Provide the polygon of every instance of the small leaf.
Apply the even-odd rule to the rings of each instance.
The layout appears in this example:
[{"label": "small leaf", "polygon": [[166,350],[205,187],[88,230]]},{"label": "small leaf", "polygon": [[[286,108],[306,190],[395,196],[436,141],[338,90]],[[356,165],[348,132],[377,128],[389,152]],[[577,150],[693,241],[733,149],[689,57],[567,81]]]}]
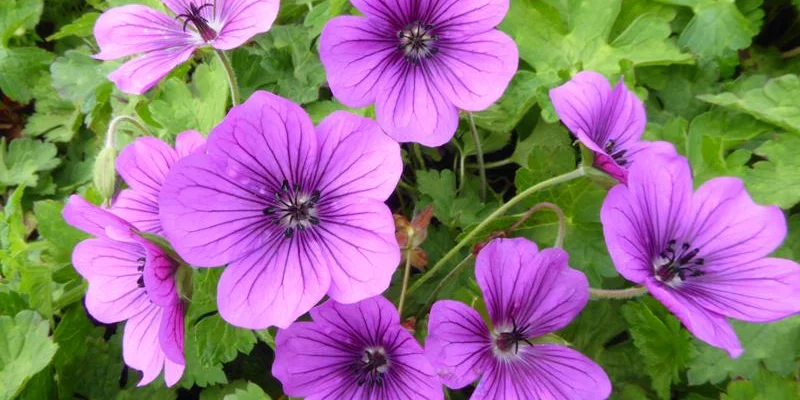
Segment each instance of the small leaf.
[{"label": "small leaf", "polygon": [[29,379],[48,365],[55,354],[58,347],[48,335],[49,329],[49,322],[42,320],[34,311],[26,310],[19,313],[14,317],[8,316],[0,316],[0,399],[5,400],[13,398],[24,386]]}]

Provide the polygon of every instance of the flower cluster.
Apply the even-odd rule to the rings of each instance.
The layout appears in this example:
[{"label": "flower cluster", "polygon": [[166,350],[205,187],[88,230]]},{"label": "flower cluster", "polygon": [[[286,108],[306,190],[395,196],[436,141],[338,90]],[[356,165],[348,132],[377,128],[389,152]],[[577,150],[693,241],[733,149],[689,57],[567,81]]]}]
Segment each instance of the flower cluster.
[{"label": "flower cluster", "polygon": [[[430,207],[412,221],[394,217],[386,203],[401,179],[403,164],[399,142],[412,141],[437,147],[451,139],[458,124],[458,110],[479,111],[498,101],[517,69],[518,53],[512,39],[495,29],[508,11],[508,0],[351,0],[363,16],[335,17],[323,29],[319,48],[334,96],[349,107],[376,105],[377,122],[342,110],[328,115],[316,127],[303,107],[271,93],[258,91],[231,110],[206,138],[194,130],[178,134],[174,148],[160,139],[143,136],[121,150],[115,169],[127,185],[105,210],[73,195],[62,213],[68,223],[94,236],[75,247],[72,264],[89,283],[85,301],[88,312],[102,323],[124,322],[123,356],[127,365],[143,372],[140,386],[152,381],[163,371],[167,385],[174,385],[184,373],[184,317],[191,300],[183,291],[182,272],[197,268],[224,267],[217,289],[217,307],[225,321],[247,329],[279,328],[272,371],[288,395],[319,399],[444,399],[444,386],[457,390],[478,381],[471,399],[604,399],[611,395],[611,382],[601,366],[553,337],[580,313],[591,296],[586,276],[568,265],[568,254],[560,248],[543,249],[525,238],[491,240],[476,253],[475,276],[488,316],[456,300],[437,300],[430,311],[424,348],[401,323],[399,311],[383,296],[401,259],[401,242],[408,265],[425,267],[428,255],[419,248],[434,212]],[[786,223],[780,208],[754,204],[739,178],[710,179],[694,191],[690,165],[669,143],[641,141],[647,119],[642,102],[620,81],[614,88],[601,74],[585,71],[549,93],[562,123],[594,154],[594,166],[618,181],[605,198],[601,214],[606,246],[620,275],[647,288],[697,337],[738,357],[743,350],[727,318],[756,322],[774,321],[800,312],[800,267],[794,261],[768,257],[786,236]],[[144,53],[109,76],[124,92],[143,93],[201,46],[230,50],[269,28],[277,16],[278,0],[164,0],[174,16],[133,4],[104,12],[94,28],[103,60]],[[309,312],[312,321],[297,321]]]}]

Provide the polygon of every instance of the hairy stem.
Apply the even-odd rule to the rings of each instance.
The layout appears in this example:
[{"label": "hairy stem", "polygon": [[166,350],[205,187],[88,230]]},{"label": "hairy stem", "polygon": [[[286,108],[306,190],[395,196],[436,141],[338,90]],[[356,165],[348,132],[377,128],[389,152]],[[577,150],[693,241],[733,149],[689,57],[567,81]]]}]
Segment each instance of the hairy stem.
[{"label": "hairy stem", "polygon": [[622,300],[634,298],[642,296],[647,293],[647,288],[643,286],[638,286],[630,288],[616,290],[604,289],[590,288],[590,299],[596,300],[599,299],[605,299]]},{"label": "hairy stem", "polygon": [[550,187],[585,176],[585,171],[581,165],[578,169],[552,178],[541,182],[519,193],[495,211],[473,229],[460,241],[452,248],[426,273],[414,282],[408,290],[408,295],[417,290],[428,280],[444,267],[449,260],[454,256],[497,218],[503,215],[512,208],[526,198],[537,192]]},{"label": "hairy stem", "polygon": [[509,234],[517,229],[528,219],[535,213],[543,209],[547,209],[555,213],[558,218],[558,232],[554,247],[558,248],[562,248],[566,231],[566,217],[560,207],[555,204],[547,202],[543,202],[535,205],[529,209],[526,213],[521,216],[519,220],[508,229],[505,231]]},{"label": "hairy stem", "polygon": [[468,116],[472,138],[475,144],[477,161],[478,163],[480,180],[481,184],[480,189],[480,198],[481,202],[486,202],[487,187],[486,168],[484,162],[483,152],[473,114],[468,111]]},{"label": "hairy stem", "polygon": [[[401,288],[401,292],[398,305],[398,313],[402,319],[402,313],[403,309],[409,280],[410,276],[411,258],[411,248],[409,247],[405,249],[405,265],[403,279]],[[409,236],[409,243],[411,243],[412,238]]]},{"label": "hairy stem", "polygon": [[230,89],[232,104],[234,106],[240,105],[240,97],[238,83],[232,64],[230,60],[223,50],[215,50],[216,55],[222,64],[224,68]]},{"label": "hairy stem", "polygon": [[106,134],[105,138],[104,147],[111,148],[115,146],[115,134],[120,124],[124,122],[127,122],[134,126],[141,134],[146,136],[150,135],[150,133],[143,123],[132,117],[123,115],[113,118],[110,122]]}]

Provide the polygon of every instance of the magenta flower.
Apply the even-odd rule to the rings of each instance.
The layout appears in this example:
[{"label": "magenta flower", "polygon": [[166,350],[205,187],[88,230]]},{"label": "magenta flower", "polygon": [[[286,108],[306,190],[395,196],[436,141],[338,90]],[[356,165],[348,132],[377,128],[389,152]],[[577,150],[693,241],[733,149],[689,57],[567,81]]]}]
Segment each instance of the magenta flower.
[{"label": "magenta flower", "polygon": [[795,261],[766,257],[782,243],[787,231],[783,213],[778,207],[756,205],[745,190],[741,180],[734,178],[717,178],[707,181],[693,194],[692,176],[688,162],[683,157],[648,154],[649,162],[636,164],[630,170],[627,187],[619,184],[611,190],[602,206],[601,217],[606,243],[617,270],[627,279],[646,286],[650,293],[670,309],[696,337],[712,345],[725,349],[734,358],[744,351],[726,317],[752,322],[771,322],[800,312],[800,268]]},{"label": "magenta flower", "polygon": [[197,131],[187,131],[177,136],[175,150],[160,139],[152,137],[140,137],[121,151],[116,162],[116,169],[126,182],[130,188],[121,191],[114,202],[111,212],[134,225],[136,229],[164,236],[159,217],[158,197],[165,179],[172,166],[180,159],[193,153],[205,151],[205,138]]},{"label": "magenta flower", "polygon": [[228,50],[240,46],[255,35],[269,30],[278,13],[279,0],[162,0],[176,16],[172,17],[142,5],[129,5],[113,8],[103,13],[98,19],[94,28],[95,38],[101,50],[95,57],[102,60],[112,60],[137,54],[143,54],[127,62],[110,74],[109,78],[124,92],[132,94],[141,94],[147,91],[177,66],[188,60],[196,49],[207,45],[219,50]]},{"label": "magenta flower", "polygon": [[401,326],[398,312],[390,302],[382,297],[372,297],[350,305],[329,301],[310,310],[314,322],[296,322],[286,329],[280,330],[276,338],[275,357],[271,373],[283,384],[284,392],[293,397],[303,397],[309,400],[338,399],[425,400],[444,399],[443,389],[421,347],[409,332]]},{"label": "magenta flower", "polygon": [[326,24],[320,39],[320,57],[327,71],[329,84],[336,98],[348,107],[362,107],[375,103],[378,123],[391,137],[400,142],[416,142],[429,146],[438,146],[448,142],[455,134],[458,123],[458,110],[479,111],[487,108],[501,97],[518,67],[518,50],[512,39],[494,28],[503,20],[509,6],[508,0],[441,0],[351,0],[352,4],[367,17],[345,16],[334,18]]},{"label": "magenta flower", "polygon": [[286,327],[320,301],[326,293],[337,302],[352,303],[382,293],[387,287],[400,259],[400,251],[394,236],[393,216],[384,202],[393,191],[401,175],[402,167],[399,145],[383,134],[374,121],[344,112],[332,113],[315,129],[308,115],[296,104],[267,92],[256,92],[246,103],[232,109],[225,119],[209,136],[206,154],[194,154],[178,162],[167,177],[160,196],[160,214],[164,230],[181,257],[195,266],[212,267],[228,264],[218,286],[218,304],[221,315],[232,324],[247,328]]},{"label": "magenta flower", "polygon": [[534,243],[522,238],[514,239],[497,239],[489,243],[477,256],[475,271],[493,327],[489,329],[477,311],[458,301],[444,300],[435,303],[430,313],[425,351],[446,386],[455,389],[461,388],[482,377],[470,399],[562,399],[566,400],[603,399],[610,395],[611,385],[606,373],[591,360],[574,350],[561,345],[537,342],[536,338],[566,327],[585,306],[589,298],[588,281],[582,273],[568,267],[568,254],[560,249],[546,249],[540,252]]},{"label": "magenta flower", "polygon": [[645,148],[656,150],[668,154],[675,154],[674,147],[666,142],[646,142],[640,140],[647,122],[643,103],[625,85],[622,80],[612,89],[607,79],[601,74],[590,71],[584,71],[577,74],[569,81],[563,85],[550,90],[550,97],[557,113],[562,121],[581,143],[594,152],[595,156],[594,165],[621,182],[626,183],[627,170]]},{"label": "magenta flower", "polygon": [[101,323],[113,323],[126,321],[123,336],[123,358],[127,365],[144,373],[139,387],[150,383],[164,370],[167,385],[172,386],[180,379],[184,370],[184,305],[179,297],[174,276],[178,265],[159,248],[133,233],[134,227],[116,216],[87,202],[75,194],[70,198],[63,211],[63,216],[69,224],[94,236],[77,244],[72,255],[72,262],[77,271],[89,282],[85,303],[90,314]]}]

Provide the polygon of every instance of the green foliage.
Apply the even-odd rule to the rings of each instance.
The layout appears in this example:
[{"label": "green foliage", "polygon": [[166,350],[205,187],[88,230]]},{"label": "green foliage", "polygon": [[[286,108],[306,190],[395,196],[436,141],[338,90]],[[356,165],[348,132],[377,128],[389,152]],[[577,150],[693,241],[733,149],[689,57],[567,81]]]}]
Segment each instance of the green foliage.
[{"label": "green foliage", "polygon": [[29,379],[48,365],[56,352],[57,347],[48,336],[49,324],[34,312],[26,310],[12,316],[0,316],[0,384],[0,398],[5,400],[13,398],[24,386]]},{"label": "green foliage", "polygon": [[39,173],[49,171],[59,165],[60,161],[57,157],[57,150],[54,144],[31,139],[19,139],[11,141],[6,147],[6,141],[3,137],[0,141],[0,188],[22,185],[34,187],[38,183]]}]

